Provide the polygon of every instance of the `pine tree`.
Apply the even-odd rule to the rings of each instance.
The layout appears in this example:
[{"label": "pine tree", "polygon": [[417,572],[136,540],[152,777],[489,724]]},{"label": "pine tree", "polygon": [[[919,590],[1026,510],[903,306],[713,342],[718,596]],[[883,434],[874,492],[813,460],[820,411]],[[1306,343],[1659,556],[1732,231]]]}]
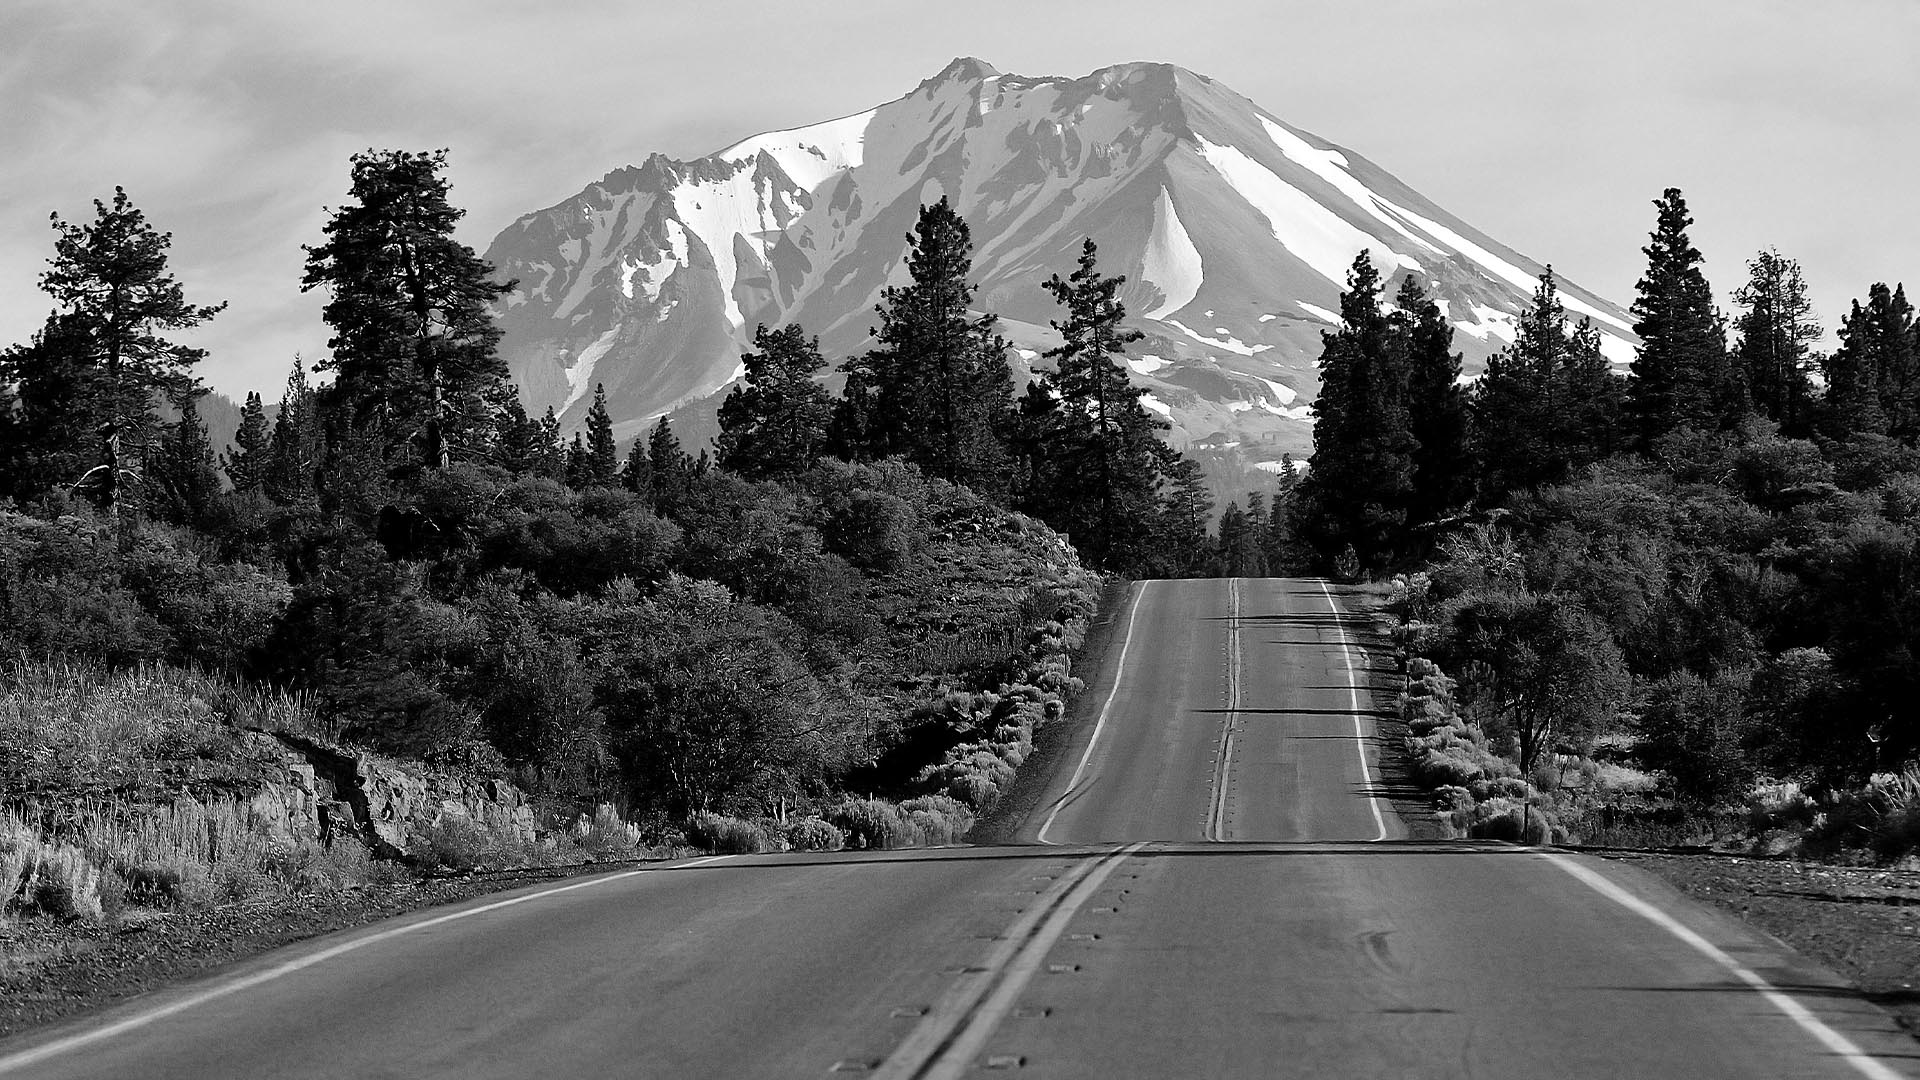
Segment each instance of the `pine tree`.
[{"label": "pine tree", "polygon": [[323,245],[308,247],[303,289],[325,288],[330,297],[323,314],[334,334],[327,368],[337,376],[326,398],[348,424],[377,427],[389,456],[410,457],[432,468],[444,467],[454,458],[484,458],[496,400],[508,374],[496,348],[500,335],[487,306],[512,287],[492,280],[493,268],[452,235],[463,213],[447,201],[446,150],[432,152],[373,151],[352,156],[350,204],[332,211]]},{"label": "pine tree", "polygon": [[28,343],[13,346],[0,355],[0,384],[13,386],[19,414],[14,418],[12,467],[0,480],[0,493],[26,500],[72,484],[98,464],[108,401],[100,371],[90,361],[92,340],[77,320],[56,314],[49,317]]},{"label": "pine tree", "polygon": [[1734,294],[1734,299],[1744,310],[1733,322],[1738,335],[1734,351],[1755,408],[1763,415],[1780,424],[1783,432],[1790,435],[1804,434],[1810,419],[1812,388],[1808,375],[1812,345],[1820,339],[1823,330],[1815,319],[1799,264],[1769,248],[1748,261],[1749,282]]},{"label": "pine tree", "polygon": [[606,405],[603,385],[596,384],[594,398],[587,417],[585,487],[612,487],[618,483],[619,460],[612,421]]},{"label": "pine tree", "polygon": [[815,377],[827,364],[818,351],[818,338],[808,338],[801,326],[793,325],[774,331],[761,324],[756,331],[753,350],[743,354],[744,381],[730,392],[718,411],[720,431],[716,444],[720,467],[751,479],[793,475],[811,468],[823,452],[827,422],[833,410],[831,398]]},{"label": "pine tree", "polygon": [[679,510],[690,492],[696,465],[694,461],[683,449],[667,418],[663,415],[649,434],[647,441],[647,453],[651,476],[654,507],[657,513],[670,516]]},{"label": "pine tree", "polygon": [[559,421],[552,406],[549,406],[539,423],[540,427],[539,444],[539,474],[560,482],[565,479],[567,462],[567,446],[562,437]]},{"label": "pine tree", "polygon": [[1655,203],[1659,215],[1646,254],[1649,266],[1637,285],[1638,295],[1632,307],[1635,333],[1641,338],[1628,389],[1628,401],[1642,448],[1680,426],[1712,431],[1731,421],[1737,398],[1726,353],[1724,327],[1713,303],[1711,290],[1700,268],[1703,259],[1686,234],[1692,221],[1679,188],[1668,188]]},{"label": "pine tree", "polygon": [[1407,548],[1406,521],[1413,494],[1416,443],[1409,429],[1407,340],[1380,307],[1380,277],[1364,250],[1354,261],[1341,302],[1342,325],[1337,332],[1323,332],[1323,353],[1319,363],[1322,387],[1314,403],[1315,422],[1312,467],[1302,486],[1302,530],[1324,564],[1332,561],[1350,544],[1365,569],[1376,569],[1390,562]]},{"label": "pine tree", "polygon": [[517,395],[511,395],[495,415],[492,459],[495,464],[517,475],[544,475],[550,452],[543,423],[528,416]]},{"label": "pine tree", "polygon": [[[1153,523],[1161,481],[1161,444],[1157,435],[1169,425],[1142,406],[1143,390],[1132,385],[1121,361],[1127,345],[1143,336],[1122,326],[1126,310],[1116,295],[1125,278],[1103,276],[1098,269],[1096,244],[1086,239],[1077,268],[1066,280],[1055,274],[1043,285],[1066,310],[1065,318],[1050,323],[1061,335],[1063,344],[1044,353],[1056,369],[1034,374],[1045,395],[1058,400],[1032,442],[1043,462],[1034,471],[1049,487],[1029,492],[1029,511],[1071,536],[1084,557],[1100,568],[1125,571],[1143,566],[1151,554]],[[1042,407],[1028,402],[1021,413],[1028,418]]]},{"label": "pine tree", "polygon": [[[103,507],[118,508],[125,480],[137,475],[136,467],[159,427],[156,402],[192,393],[197,384],[189,369],[205,357],[204,350],[173,343],[165,335],[193,329],[222,311],[226,305],[196,306],[186,303],[184,290],[167,266],[171,234],[156,232],[118,186],[111,205],[95,200],[95,220],[85,225],[64,222],[54,213],[55,253],[39,283],[57,307],[35,355],[15,358],[60,367],[52,379],[62,385],[68,404],[84,412],[61,423],[91,427],[96,437],[93,467],[84,477],[63,477],[66,482],[78,481]],[[28,385],[45,373],[18,372],[25,400]],[[72,453],[74,447],[44,446],[51,454]],[[30,411],[44,407],[44,400],[25,402]]]},{"label": "pine tree", "polygon": [[1517,320],[1515,342],[1492,356],[1471,400],[1475,442],[1481,458],[1482,489],[1490,499],[1510,492],[1566,480],[1574,470],[1615,450],[1622,389],[1600,350],[1598,332],[1587,319],[1570,332],[1551,267],[1543,274],[1529,309]]},{"label": "pine tree", "polygon": [[268,473],[271,453],[269,429],[262,399],[258,393],[249,391],[242,408],[241,421],[235,436],[235,443],[221,459],[221,465],[234,489],[241,492],[259,490],[264,484]]},{"label": "pine tree", "polygon": [[1912,441],[1916,434],[1916,351],[1914,313],[1901,288],[1890,289],[1883,283],[1874,284],[1864,305],[1855,300],[1838,332],[1840,347],[1824,362],[1827,389],[1824,425],[1830,434],[1842,438],[1862,434],[1889,434]]},{"label": "pine tree", "polygon": [[176,398],[174,404],[179,414],[177,421],[167,427],[146,456],[147,502],[158,516],[173,523],[203,529],[211,522],[213,509],[221,491],[220,479],[215,469],[215,456],[211,441],[198,413],[196,401],[203,391],[186,393]]},{"label": "pine tree", "polygon": [[968,486],[995,499],[1006,494],[1008,456],[1002,430],[1011,407],[1012,381],[995,315],[972,316],[968,309],[976,288],[969,282],[971,245],[968,227],[945,200],[922,208],[914,234],[908,237],[907,265],[911,284],[884,289],[875,335],[880,347],[845,365],[847,382],[834,418],[834,443],[843,453],[860,460],[902,455],[931,475]]},{"label": "pine tree", "polygon": [[625,489],[651,501],[653,494],[652,470],[648,450],[647,440],[635,438],[620,474],[620,483]]},{"label": "pine tree", "polygon": [[304,363],[296,357],[287,381],[272,428],[263,485],[268,498],[284,506],[304,502],[314,495],[316,473],[322,458],[323,444],[315,392],[308,382]]},{"label": "pine tree", "polygon": [[1466,393],[1460,382],[1462,356],[1451,349],[1454,329],[1431,296],[1409,275],[1404,278],[1394,302],[1408,341],[1408,425],[1417,449],[1413,491],[1408,513],[1412,523],[1431,522],[1468,500],[1473,494]]},{"label": "pine tree", "polygon": [[1209,542],[1208,527],[1213,505],[1213,498],[1198,462],[1166,446],[1161,467],[1167,482],[1160,504],[1161,536],[1157,561],[1166,576],[1188,576],[1204,572]]},{"label": "pine tree", "polygon": [[564,472],[564,481],[568,486],[582,491],[593,484],[591,456],[582,434],[575,432],[566,452]]}]

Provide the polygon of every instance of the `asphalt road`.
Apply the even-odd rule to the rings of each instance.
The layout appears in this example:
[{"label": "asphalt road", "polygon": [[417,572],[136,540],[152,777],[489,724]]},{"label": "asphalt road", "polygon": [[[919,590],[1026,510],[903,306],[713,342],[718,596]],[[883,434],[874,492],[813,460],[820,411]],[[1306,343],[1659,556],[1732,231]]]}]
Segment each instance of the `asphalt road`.
[{"label": "asphalt road", "polygon": [[955,1077],[1876,1077],[1920,1075],[1920,1045],[1825,972],[1635,871],[1584,857],[1496,845],[1410,841],[1380,794],[1367,656],[1334,591],[1313,580],[1241,580],[1135,584],[1102,672],[1083,699],[1083,722],[1038,808],[1007,847],[700,859],[496,896],[305,944],[65,1026],[0,1043],[0,1077]]}]

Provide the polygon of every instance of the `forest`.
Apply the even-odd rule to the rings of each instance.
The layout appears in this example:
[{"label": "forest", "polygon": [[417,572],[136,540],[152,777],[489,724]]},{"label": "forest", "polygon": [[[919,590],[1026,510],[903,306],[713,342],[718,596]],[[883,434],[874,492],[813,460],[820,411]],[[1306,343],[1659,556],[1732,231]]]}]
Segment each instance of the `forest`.
[{"label": "forest", "polygon": [[1640,344],[1629,372],[1611,371],[1590,321],[1569,322],[1549,267],[1512,341],[1466,386],[1441,313],[1410,279],[1392,294],[1363,254],[1351,267],[1339,331],[1326,334],[1311,472],[1286,483],[1264,529],[1244,527],[1226,539],[1233,573],[1298,568],[1378,581],[1408,675],[1409,750],[1450,821],[1483,835],[1574,836],[1596,841],[1737,842],[1830,857],[1898,859],[1920,845],[1920,722],[1913,703],[1920,665],[1920,329],[1902,287],[1876,283],[1846,313],[1829,354],[1798,263],[1770,249],[1752,257],[1729,316],[1715,304],[1681,191],[1662,194],[1631,312]]}]

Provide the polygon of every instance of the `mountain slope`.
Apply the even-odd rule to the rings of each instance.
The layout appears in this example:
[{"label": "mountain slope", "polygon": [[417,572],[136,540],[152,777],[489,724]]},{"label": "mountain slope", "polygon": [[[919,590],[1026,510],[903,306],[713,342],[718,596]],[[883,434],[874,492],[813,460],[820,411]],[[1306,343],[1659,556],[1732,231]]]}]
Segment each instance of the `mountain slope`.
[{"label": "mountain slope", "polygon": [[[819,125],[758,135],[692,162],[656,156],[615,171],[558,205],[524,216],[496,238],[486,256],[520,287],[502,302],[503,349],[531,411],[554,405],[569,428],[581,426],[595,383],[604,383],[620,435],[629,436],[658,414],[711,399],[739,374],[738,352],[758,324],[801,323],[836,360],[866,350],[879,290],[904,278],[904,241],[922,204],[947,196],[972,227],[980,308],[1001,314],[1022,366],[1056,339],[1047,324],[1057,311],[1038,283],[1071,267],[1085,236],[1099,243],[1103,270],[1128,276],[1123,296],[1144,338],[1130,363],[1150,405],[1173,419],[1172,441],[1256,464],[1307,448],[1321,330],[1332,328],[1347,265],[1365,247],[1391,280],[1410,272],[1438,293],[1471,367],[1507,340],[1542,268],[1462,222],[1360,156],[1292,127],[1214,80],[1167,64],[1120,64],[1077,79],[1007,75],[964,57],[895,102]],[[1565,280],[1561,292],[1572,314],[1593,316],[1615,361],[1631,356],[1630,322],[1622,309]]]}]

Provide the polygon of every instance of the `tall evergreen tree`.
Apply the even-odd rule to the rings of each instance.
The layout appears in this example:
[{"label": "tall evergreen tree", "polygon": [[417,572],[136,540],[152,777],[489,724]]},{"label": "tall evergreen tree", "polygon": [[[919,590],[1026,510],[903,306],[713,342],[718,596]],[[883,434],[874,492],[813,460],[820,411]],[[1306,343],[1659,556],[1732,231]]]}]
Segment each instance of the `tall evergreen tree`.
[{"label": "tall evergreen tree", "polygon": [[315,391],[307,379],[304,363],[296,357],[287,381],[272,428],[263,485],[268,497],[281,505],[291,505],[309,499],[314,492],[315,475],[322,457],[322,440]]},{"label": "tall evergreen tree", "polygon": [[1571,332],[1550,266],[1542,276],[1529,309],[1517,320],[1515,342],[1491,356],[1472,399],[1474,441],[1480,455],[1483,493],[1490,498],[1543,484],[1563,482],[1576,469],[1615,450],[1623,389],[1599,348],[1598,332],[1587,319]]},{"label": "tall evergreen tree", "polygon": [[587,487],[612,487],[618,483],[619,461],[616,442],[613,433],[613,425],[606,403],[603,384],[596,384],[595,394],[587,418],[585,479]]},{"label": "tall evergreen tree", "polygon": [[1634,331],[1641,339],[1628,389],[1628,402],[1642,447],[1681,426],[1713,431],[1734,418],[1728,414],[1737,407],[1736,383],[1727,360],[1724,327],[1713,302],[1711,290],[1700,268],[1703,258],[1686,233],[1693,220],[1678,188],[1668,188],[1654,204],[1659,214],[1649,245],[1643,249],[1649,261],[1631,311],[1635,317]]},{"label": "tall evergreen tree", "polygon": [[1158,561],[1163,576],[1189,576],[1206,572],[1209,568],[1205,565],[1209,543],[1208,528],[1214,502],[1200,463],[1165,446],[1161,469],[1167,480],[1161,499],[1160,518],[1162,522]]},{"label": "tall evergreen tree", "polygon": [[1302,486],[1304,533],[1324,564],[1330,563],[1350,544],[1365,570],[1382,568],[1405,549],[1407,516],[1413,493],[1416,443],[1409,429],[1407,341],[1380,307],[1380,276],[1364,250],[1354,261],[1340,302],[1342,323],[1339,331],[1323,332],[1323,351],[1319,364],[1322,388],[1313,405],[1315,450],[1310,471]]},{"label": "tall evergreen tree", "polygon": [[1467,395],[1460,382],[1462,356],[1452,350],[1454,328],[1425,289],[1409,274],[1404,278],[1394,301],[1407,338],[1409,431],[1417,447],[1413,492],[1408,512],[1413,523],[1434,521],[1472,497],[1472,473],[1468,439]]},{"label": "tall evergreen tree", "polygon": [[680,509],[691,490],[696,467],[695,461],[683,448],[667,417],[662,416],[648,434],[647,453],[652,482],[653,505],[657,513],[670,516]]},{"label": "tall evergreen tree", "polygon": [[493,281],[493,268],[452,235],[464,212],[449,204],[445,150],[429,152],[372,151],[352,157],[350,204],[335,210],[325,227],[326,241],[308,248],[303,289],[325,288],[330,297],[323,314],[333,333],[328,368],[336,377],[326,396],[348,424],[377,427],[390,458],[398,454],[438,469],[455,457],[483,457],[496,401],[508,373],[496,349],[500,335],[487,306],[512,286]]},{"label": "tall evergreen tree", "polygon": [[715,443],[720,466],[751,479],[792,475],[812,467],[822,453],[833,401],[815,377],[827,364],[818,351],[818,338],[809,338],[798,324],[772,331],[762,324],[756,331],[753,350],[743,354],[744,381],[730,392],[718,410],[720,433]]},{"label": "tall evergreen tree", "polygon": [[1029,511],[1069,534],[1081,552],[1095,565],[1110,570],[1132,570],[1144,566],[1152,554],[1153,523],[1162,477],[1160,432],[1170,426],[1140,403],[1145,391],[1132,385],[1121,360],[1128,345],[1143,335],[1122,326],[1126,310],[1116,295],[1125,278],[1103,276],[1098,269],[1096,244],[1086,239],[1076,269],[1066,280],[1055,274],[1043,286],[1065,310],[1065,317],[1051,322],[1063,342],[1043,355],[1054,362],[1054,371],[1036,371],[1035,381],[1058,405],[1050,410],[1034,444],[1040,456],[1027,497]]},{"label": "tall evergreen tree", "polygon": [[593,482],[591,456],[582,434],[576,431],[567,449],[564,473],[565,484],[577,490],[583,490],[591,486]]},{"label": "tall evergreen tree", "polygon": [[176,524],[205,529],[211,522],[212,512],[221,491],[221,484],[215,468],[215,453],[206,429],[199,416],[196,401],[201,392],[187,392],[173,401],[179,415],[175,422],[167,426],[146,456],[147,503],[157,515]]},{"label": "tall evergreen tree", "polygon": [[518,395],[510,395],[501,408],[496,412],[492,459],[495,464],[517,475],[544,475],[549,452],[544,424],[528,415]]},{"label": "tall evergreen tree", "polygon": [[541,475],[557,481],[565,479],[567,462],[567,446],[562,436],[558,418],[553,407],[549,406],[539,422],[540,465],[538,470]]},{"label": "tall evergreen tree", "polygon": [[619,476],[621,485],[626,489],[651,501],[653,494],[652,470],[647,440],[635,438]]},{"label": "tall evergreen tree", "polygon": [[907,238],[909,285],[886,288],[876,309],[880,324],[874,331],[880,347],[845,365],[847,381],[834,420],[836,446],[860,460],[901,454],[933,476],[967,485],[995,499],[1006,495],[1008,455],[1002,439],[1012,400],[1012,380],[996,316],[968,312],[976,287],[969,282],[971,243],[967,225],[944,199],[922,209],[914,233]]},{"label": "tall evergreen tree", "polygon": [[1823,331],[1816,319],[1799,264],[1769,248],[1748,261],[1749,280],[1733,297],[1743,310],[1733,323],[1737,336],[1734,352],[1756,411],[1778,423],[1788,435],[1804,434],[1811,417],[1812,386],[1808,376],[1812,347]]},{"label": "tall evergreen tree", "polygon": [[[162,399],[189,394],[197,384],[189,369],[204,358],[205,351],[168,341],[168,335],[193,329],[223,310],[226,305],[197,306],[186,303],[183,288],[167,266],[172,234],[156,232],[118,186],[111,205],[95,200],[95,220],[86,224],[67,223],[54,213],[55,253],[39,285],[54,300],[56,314],[30,352],[16,356],[10,368],[25,363],[49,365],[52,371],[16,372],[30,417],[50,404],[41,377],[50,375],[72,416],[39,429],[49,435],[55,426],[91,429],[95,440],[84,487],[103,507],[118,507],[125,479],[133,475],[160,424],[156,406]],[[44,452],[77,456],[74,446],[42,445]],[[83,479],[66,475],[67,484]]]},{"label": "tall evergreen tree", "polygon": [[0,384],[12,385],[19,409],[12,426],[13,440],[12,467],[0,477],[0,493],[26,499],[72,484],[99,463],[107,397],[101,372],[90,362],[91,338],[77,320],[52,314],[27,343],[13,346],[0,355]]},{"label": "tall evergreen tree", "polygon": [[1856,299],[1839,329],[1840,346],[1824,363],[1827,384],[1825,425],[1830,434],[1841,438],[1862,434],[1889,434],[1912,441],[1916,433],[1915,373],[1916,353],[1914,313],[1902,290],[1875,283],[1864,305]]},{"label": "tall evergreen tree", "polygon": [[242,408],[240,424],[235,436],[235,442],[220,462],[235,491],[258,491],[264,484],[268,473],[271,453],[269,428],[261,395],[249,390]]}]

